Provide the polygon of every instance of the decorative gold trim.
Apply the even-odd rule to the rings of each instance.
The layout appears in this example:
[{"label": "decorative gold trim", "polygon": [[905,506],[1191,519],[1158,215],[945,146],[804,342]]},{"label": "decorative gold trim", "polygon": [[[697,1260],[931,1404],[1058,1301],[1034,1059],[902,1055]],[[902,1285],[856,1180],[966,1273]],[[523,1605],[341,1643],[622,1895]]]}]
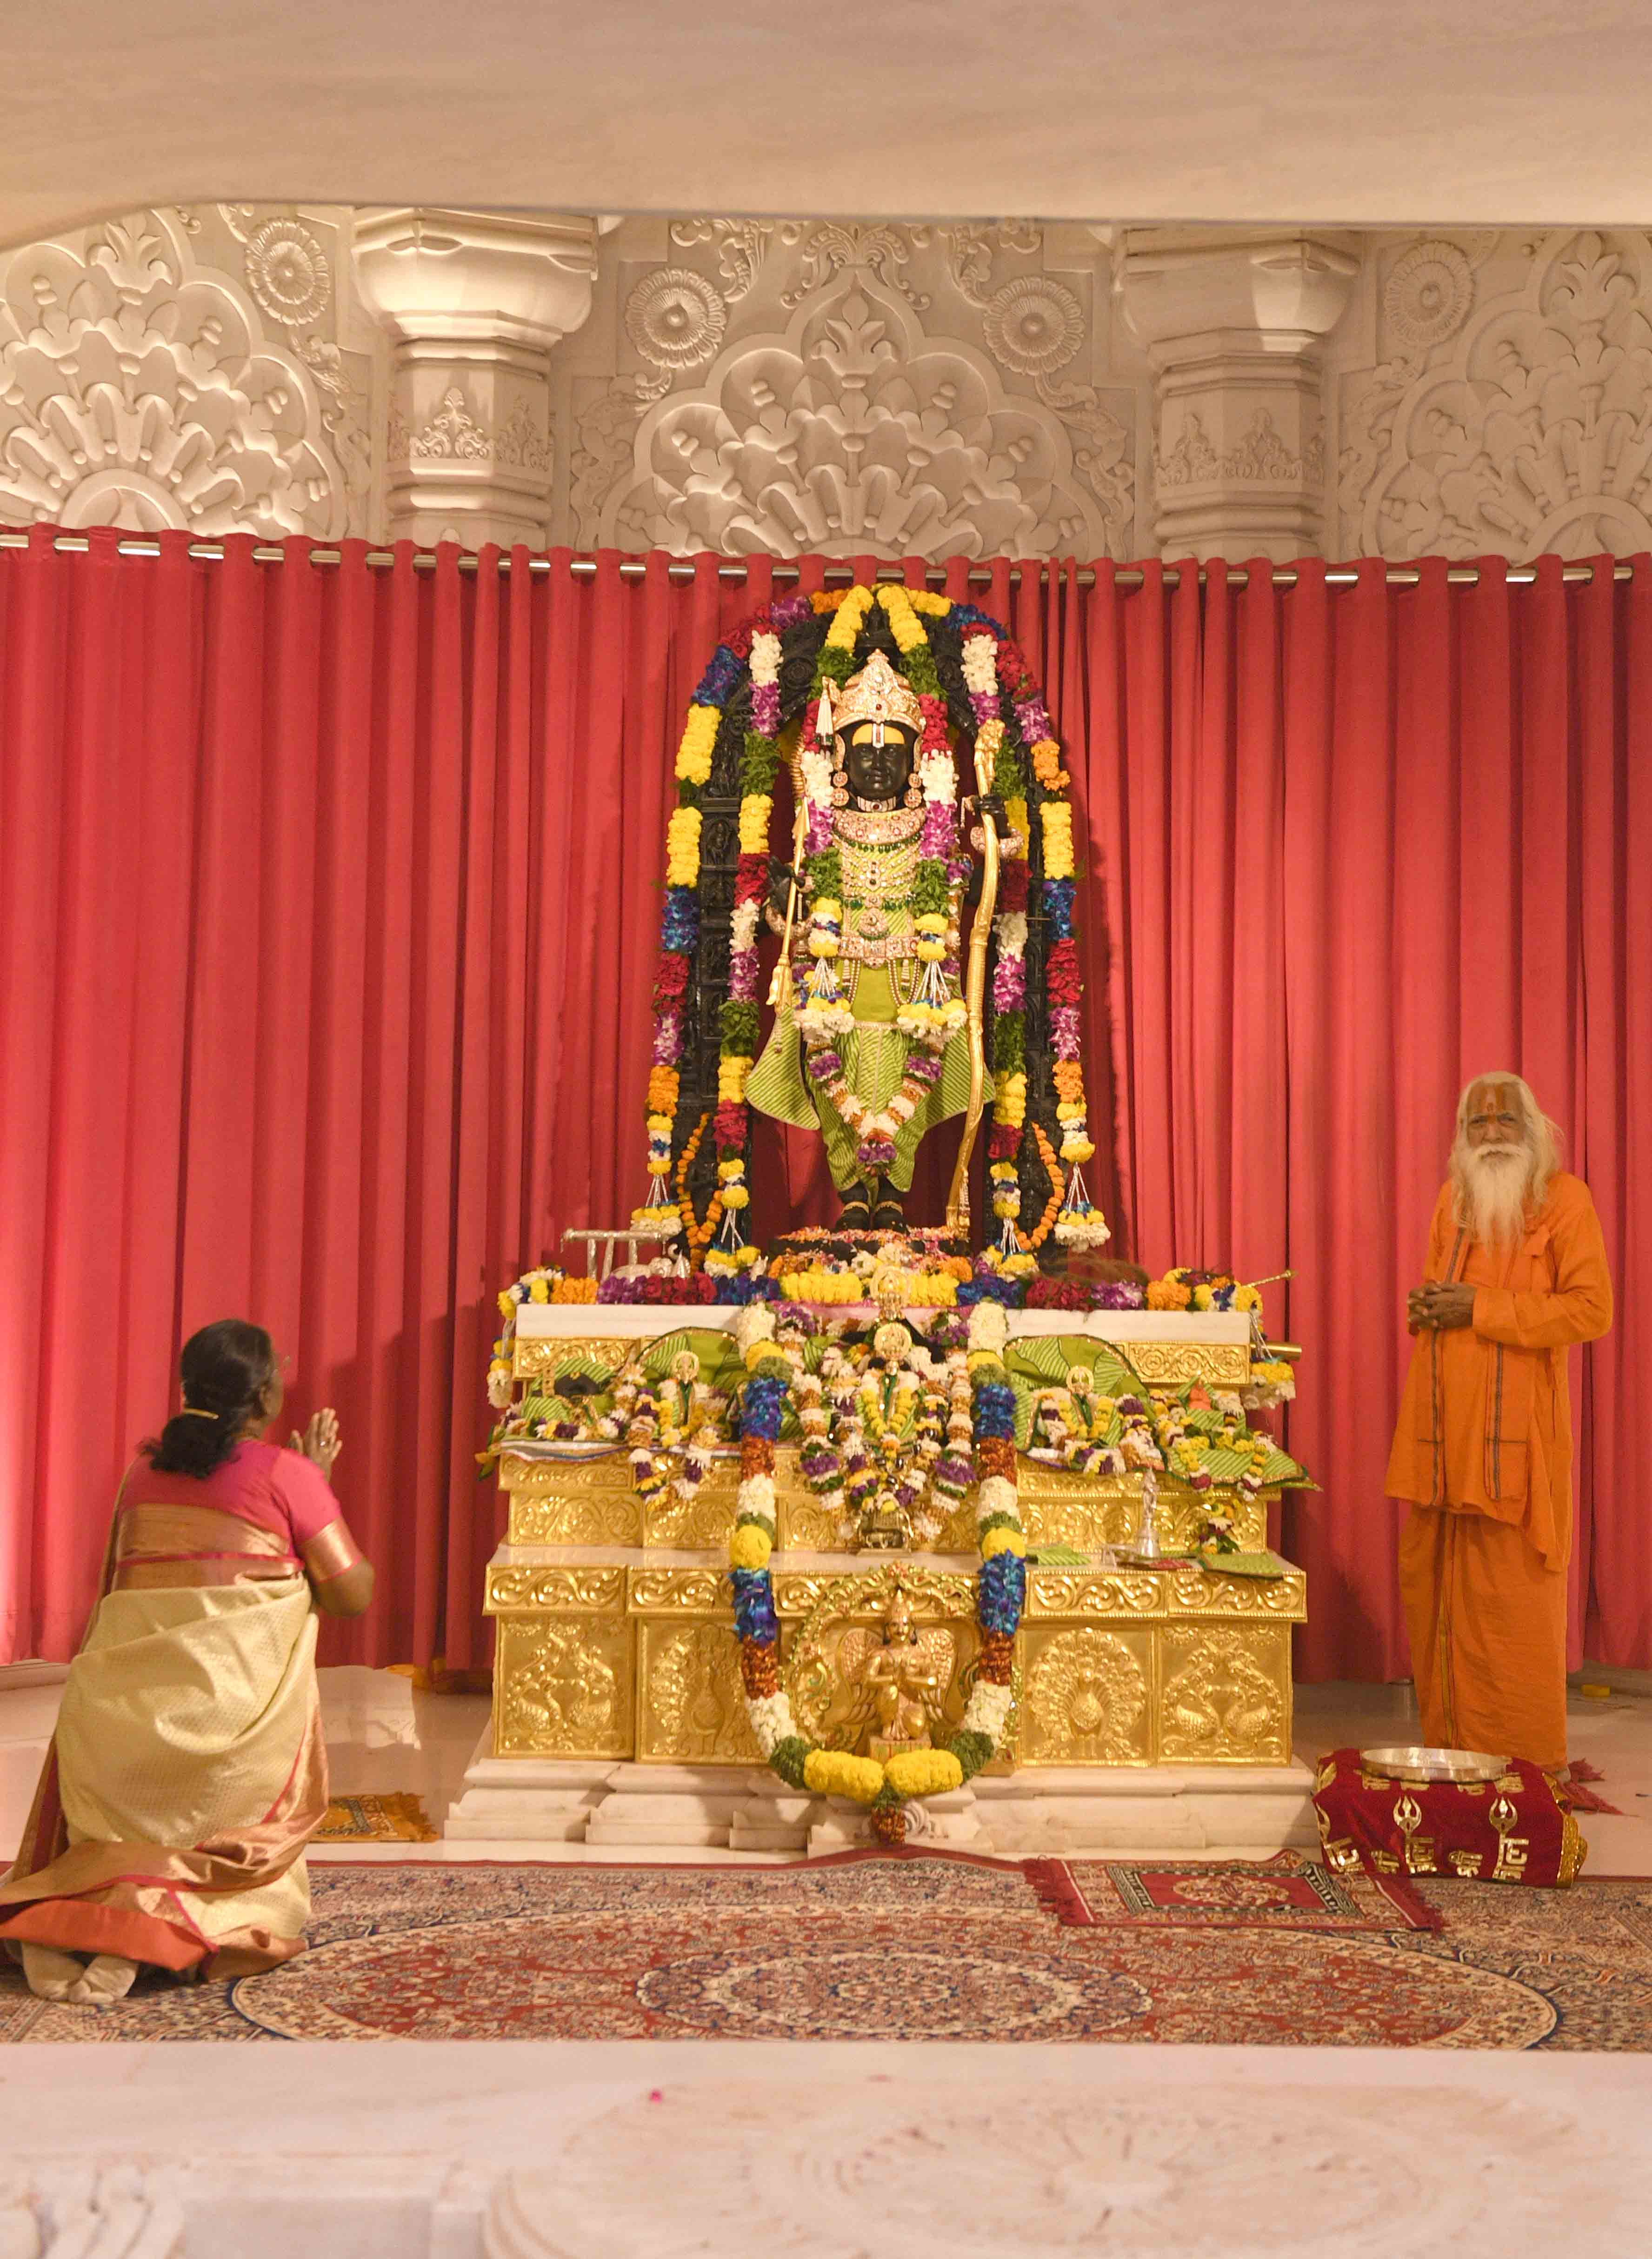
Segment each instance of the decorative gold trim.
[{"label": "decorative gold trim", "polygon": [[1170,1578],[1170,1612],[1209,1617],[1269,1617],[1302,1622],[1307,1617],[1306,1575],[1294,1567],[1280,1578],[1271,1579],[1205,1574],[1196,1568],[1174,1571]]},{"label": "decorative gold trim", "polygon": [[631,1491],[579,1496],[512,1494],[509,1504],[507,1540],[512,1546],[587,1546],[609,1544],[640,1547],[645,1536],[643,1501]]},{"label": "decorative gold trim", "polygon": [[490,1565],[485,1585],[484,1613],[495,1615],[518,1612],[578,1611],[620,1614],[624,1608],[626,1572],[623,1568],[525,1567]]},{"label": "decorative gold trim", "polygon": [[1170,1607],[1170,1580],[1160,1571],[1098,1571],[1033,1568],[1029,1573],[1027,1614],[1029,1618],[1116,1618],[1127,1621],[1166,1615]]},{"label": "decorative gold trim", "polygon": [[639,1353],[649,1345],[645,1340],[623,1336],[524,1336],[513,1335],[512,1368],[516,1379],[537,1378],[556,1371],[576,1359],[588,1357],[611,1372],[617,1371],[631,1355]]},{"label": "decorative gold trim", "polygon": [[732,1593],[723,1571],[697,1568],[633,1568],[628,1571],[627,1608],[630,1614],[697,1614],[727,1620],[732,1616]]},{"label": "decorative gold trim", "polygon": [[341,1515],[327,1524],[303,1545],[302,1550],[306,1570],[314,1583],[324,1583],[348,1571],[365,1557]]},{"label": "decorative gold trim", "polygon": [[1179,1387],[1196,1382],[1226,1389],[1243,1388],[1250,1379],[1250,1350],[1247,1343],[1183,1343],[1171,1340],[1143,1340],[1116,1343],[1117,1353],[1127,1360],[1143,1383],[1152,1387]]},{"label": "decorative gold trim", "polygon": [[631,1473],[628,1454],[619,1448],[583,1457],[530,1457],[513,1453],[508,1444],[500,1461],[499,1486],[513,1498],[597,1493],[632,1494]]}]

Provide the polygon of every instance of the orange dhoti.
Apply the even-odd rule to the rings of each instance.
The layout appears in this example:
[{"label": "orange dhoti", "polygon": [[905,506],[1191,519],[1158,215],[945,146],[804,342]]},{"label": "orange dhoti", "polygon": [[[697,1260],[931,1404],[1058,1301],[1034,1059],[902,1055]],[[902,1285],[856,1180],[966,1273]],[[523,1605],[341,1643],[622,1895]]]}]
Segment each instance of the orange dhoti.
[{"label": "orange dhoti", "polygon": [[1399,1570],[1424,1737],[1428,1742],[1525,1758],[1550,1771],[1564,1767],[1567,1577],[1571,1536],[1571,1433],[1565,1358],[1570,1346],[1604,1334],[1612,1321],[1612,1292],[1599,1226],[1585,1186],[1561,1173],[1520,1244],[1506,1251],[1489,1250],[1453,1223],[1451,1187],[1442,1191],[1430,1236],[1426,1277],[1475,1287],[1472,1326],[1421,1333],[1413,1350],[1387,1472],[1388,1495],[1413,1503],[1399,1542]]},{"label": "orange dhoti", "polygon": [[1413,1507],[1400,1535],[1399,1560],[1423,1737],[1428,1743],[1524,1757],[1549,1771],[1559,1770],[1566,1762],[1565,1668],[1567,1622],[1567,1575],[1546,1566],[1522,1530],[1485,1515]]}]

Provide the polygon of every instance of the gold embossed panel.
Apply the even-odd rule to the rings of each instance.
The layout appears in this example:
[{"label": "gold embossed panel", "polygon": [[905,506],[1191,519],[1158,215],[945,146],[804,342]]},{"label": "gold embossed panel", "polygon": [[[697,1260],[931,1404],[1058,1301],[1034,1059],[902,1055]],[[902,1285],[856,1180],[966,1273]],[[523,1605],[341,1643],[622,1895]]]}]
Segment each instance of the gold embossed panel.
[{"label": "gold embossed panel", "polygon": [[1250,1348],[1247,1342],[1227,1343],[1192,1343],[1171,1340],[1133,1342],[1122,1345],[1141,1381],[1154,1389],[1176,1389],[1198,1382],[1214,1389],[1236,1390],[1244,1388],[1250,1380]]},{"label": "gold embossed panel", "polygon": [[645,1505],[645,1543],[652,1547],[724,1552],[735,1517],[735,1483],[709,1476],[684,1497],[670,1486]]},{"label": "gold embossed panel", "polygon": [[498,1621],[495,1706],[495,1751],[500,1757],[627,1757],[631,1755],[634,1702],[630,1629],[623,1617],[502,1616]]},{"label": "gold embossed panel", "polygon": [[[1141,1510],[1140,1476],[1085,1479],[1022,1459],[1018,1469],[1018,1505],[1031,1549],[1060,1543],[1087,1553],[1129,1544],[1138,1531]],[[1158,1485],[1157,1521],[1162,1548],[1171,1551],[1193,1548],[1208,1505],[1180,1483],[1164,1480]],[[1231,1520],[1240,1549],[1258,1551],[1266,1548],[1267,1496],[1250,1499],[1223,1493],[1218,1506]],[[956,1509],[937,1544],[940,1550],[973,1552],[975,1546],[975,1504],[972,1492]]]},{"label": "gold embossed panel", "polygon": [[1269,1578],[1206,1574],[1193,1567],[1176,1570],[1167,1582],[1171,1612],[1200,1616],[1254,1618],[1289,1622],[1307,1620],[1306,1575],[1300,1569],[1290,1568],[1285,1576]]},{"label": "gold embossed panel", "polygon": [[1035,1567],[1029,1575],[1027,1614],[1030,1617],[1099,1618],[1134,1620],[1160,1616],[1166,1613],[1171,1586],[1163,1572],[1129,1571],[1062,1570]]},{"label": "gold embossed panel", "polygon": [[1161,1632],[1160,1757],[1166,1763],[1257,1764],[1282,1764],[1289,1761],[1292,1702],[1289,1626],[1283,1624],[1168,1626]]},{"label": "gold embossed panel", "polygon": [[1144,1765],[1152,1762],[1153,1659],[1151,1631],[1089,1625],[1029,1625],[1023,1635],[1023,1680],[1018,1759],[1025,1766],[1082,1764]]},{"label": "gold embossed panel", "polygon": [[639,1692],[637,1755],[640,1760],[700,1764],[762,1765],[763,1758],[746,1717],[735,1639],[729,1622],[692,1619],[678,1621],[650,1618],[637,1622]]},{"label": "gold embossed panel", "polygon": [[503,1566],[495,1562],[488,1571],[484,1607],[486,1614],[567,1613],[577,1611],[607,1614],[617,1620],[623,1615],[625,1602],[625,1571],[621,1567]]},{"label": "gold embossed panel", "polygon": [[524,1338],[519,1334],[513,1338],[512,1368],[516,1378],[530,1379],[554,1372],[570,1364],[587,1359],[609,1373],[616,1371],[646,1344],[629,1337],[592,1337],[552,1336]]},{"label": "gold embossed panel", "polygon": [[509,1544],[525,1546],[641,1545],[644,1535],[643,1501],[632,1492],[602,1492],[583,1494],[511,1494],[507,1534]]}]

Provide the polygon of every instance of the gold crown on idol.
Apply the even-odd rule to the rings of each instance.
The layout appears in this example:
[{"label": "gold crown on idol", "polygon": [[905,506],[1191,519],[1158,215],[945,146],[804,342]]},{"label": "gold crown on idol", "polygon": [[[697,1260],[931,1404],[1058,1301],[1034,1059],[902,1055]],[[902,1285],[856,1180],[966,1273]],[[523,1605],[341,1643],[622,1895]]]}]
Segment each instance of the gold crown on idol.
[{"label": "gold crown on idol", "polygon": [[832,702],[832,730],[839,733],[864,721],[896,724],[916,734],[922,731],[922,718],[919,698],[881,652],[875,652],[864,667],[844,685]]}]

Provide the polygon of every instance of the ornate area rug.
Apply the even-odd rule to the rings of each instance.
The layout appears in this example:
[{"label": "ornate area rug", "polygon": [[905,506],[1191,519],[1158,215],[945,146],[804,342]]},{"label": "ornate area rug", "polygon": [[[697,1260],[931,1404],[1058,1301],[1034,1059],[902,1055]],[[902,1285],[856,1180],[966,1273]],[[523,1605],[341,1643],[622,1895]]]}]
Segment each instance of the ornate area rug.
[{"label": "ornate area rug", "polygon": [[[1559,1892],[1455,1883],[1419,1886],[1439,1929],[1371,1929],[1366,1906],[1341,1928],[1304,1906],[1301,1926],[1277,1926],[1278,1874],[1257,1921],[1162,1919],[1160,1911],[1102,1918],[1106,1892],[1090,1879],[1089,1922],[1058,1921],[1048,1902],[1050,1861],[1000,1862],[913,1853],[768,1868],[383,1863],[315,1867],[312,1950],[277,1972],[196,1987],[145,1978],[128,2002],[103,2013],[33,2001],[13,1968],[0,1975],[0,2038],[18,2042],[635,2038],[979,2040],[1652,2050],[1652,1880],[1605,1880]],[[1122,1871],[1153,1909],[1182,1867],[1140,1864]],[[1205,1867],[1207,1878],[1269,1877],[1269,1869],[1232,1861]]]},{"label": "ornate area rug", "polygon": [[409,1792],[334,1797],[314,1841],[327,1844],[354,1842],[434,1842],[438,1833],[428,1818],[420,1798]]}]

